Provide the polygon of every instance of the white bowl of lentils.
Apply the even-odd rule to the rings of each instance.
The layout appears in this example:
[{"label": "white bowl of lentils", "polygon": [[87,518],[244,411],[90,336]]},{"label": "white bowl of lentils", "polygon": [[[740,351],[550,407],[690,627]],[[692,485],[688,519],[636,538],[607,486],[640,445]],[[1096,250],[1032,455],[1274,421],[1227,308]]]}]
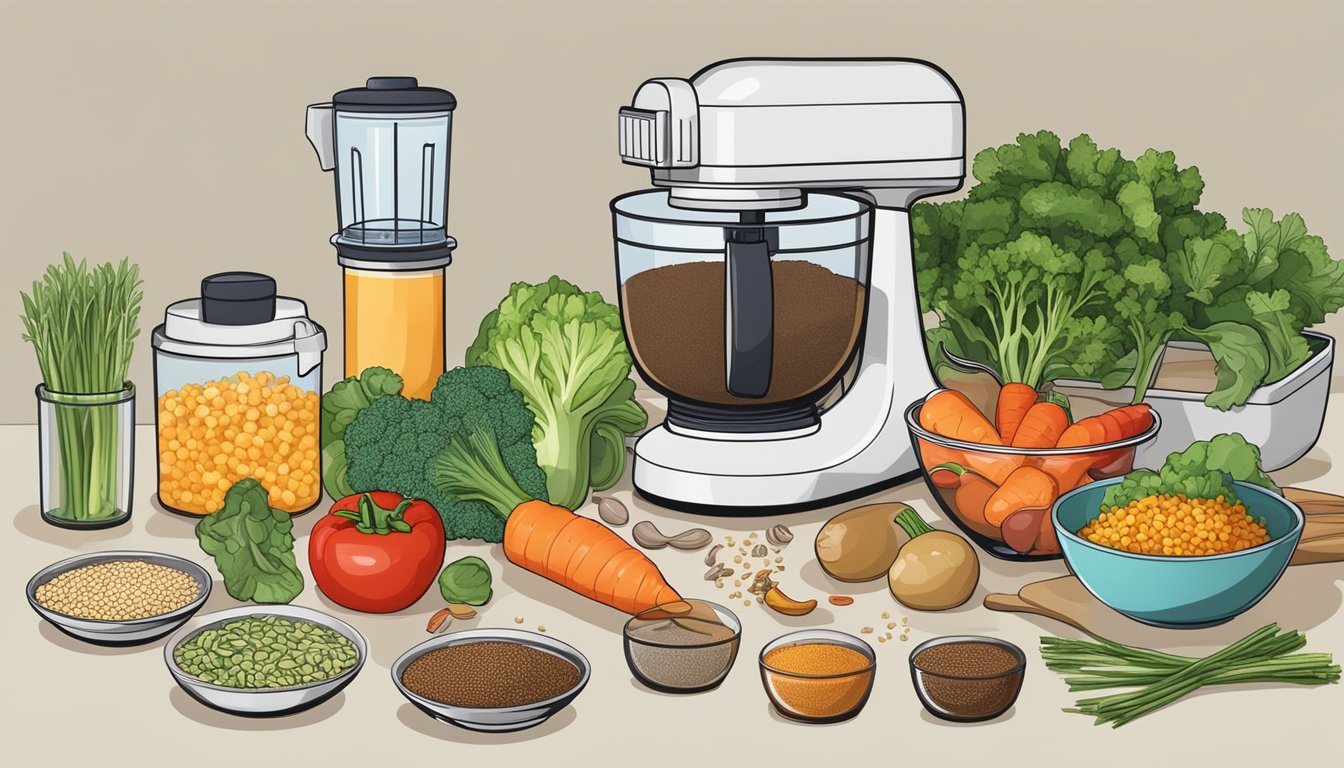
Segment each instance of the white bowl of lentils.
[{"label": "white bowl of lentils", "polygon": [[172,632],[192,617],[206,601],[211,590],[212,579],[201,566],[189,560],[166,554],[142,551],[107,551],[80,555],[50,565],[36,573],[26,584],[26,597],[37,614],[68,635],[93,644],[120,646],[148,643]]}]

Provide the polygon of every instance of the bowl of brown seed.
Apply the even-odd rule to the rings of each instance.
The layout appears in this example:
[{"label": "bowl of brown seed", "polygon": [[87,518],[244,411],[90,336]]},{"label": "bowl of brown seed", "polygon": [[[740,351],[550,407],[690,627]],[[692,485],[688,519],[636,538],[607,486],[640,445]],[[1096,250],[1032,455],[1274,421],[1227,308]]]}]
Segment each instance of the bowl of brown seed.
[{"label": "bowl of brown seed", "polygon": [[974,722],[990,720],[1000,716],[1014,704],[1022,686],[1026,663],[1026,656],[1019,647],[1009,642],[995,638],[965,635],[934,638],[915,647],[910,656],[910,667],[915,690],[920,701],[931,714],[946,720],[960,722]]},{"label": "bowl of brown seed", "polygon": [[93,644],[120,646],[147,643],[171,633],[197,612],[210,595],[212,579],[205,569],[190,560],[166,554],[142,551],[107,551],[80,555],[50,565],[36,573],[26,584],[26,597],[35,612],[65,634]]},{"label": "bowl of brown seed", "polygon": [[589,661],[575,648],[552,637],[523,630],[503,628],[480,628],[449,633],[429,639],[410,649],[393,664],[391,674],[396,687],[412,704],[432,717],[466,729],[489,732],[515,731],[537,726],[570,704],[586,685],[590,675]]}]

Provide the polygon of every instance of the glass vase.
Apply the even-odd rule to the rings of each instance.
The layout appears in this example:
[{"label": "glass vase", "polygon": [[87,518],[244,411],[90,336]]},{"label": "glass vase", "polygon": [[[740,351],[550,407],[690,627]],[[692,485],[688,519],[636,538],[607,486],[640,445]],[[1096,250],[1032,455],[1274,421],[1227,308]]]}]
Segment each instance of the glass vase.
[{"label": "glass vase", "polygon": [[114,392],[87,394],[54,392],[42,385],[37,386],[41,496],[41,514],[48,523],[67,528],[85,529],[110,527],[126,522],[131,514],[134,460],[134,384],[127,383],[124,389]]}]

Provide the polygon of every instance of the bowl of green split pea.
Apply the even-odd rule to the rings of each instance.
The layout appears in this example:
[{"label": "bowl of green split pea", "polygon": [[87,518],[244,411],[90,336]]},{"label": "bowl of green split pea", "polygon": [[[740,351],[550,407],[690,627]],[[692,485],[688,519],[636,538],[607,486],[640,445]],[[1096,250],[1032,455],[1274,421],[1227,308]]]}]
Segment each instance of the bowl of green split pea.
[{"label": "bowl of green split pea", "polygon": [[351,625],[324,613],[300,606],[245,606],[192,618],[169,639],[164,650],[165,662],[175,681],[187,694],[208,707],[239,716],[266,717],[286,715],[309,709],[331,698],[351,682],[363,666],[367,656],[367,642]]}]

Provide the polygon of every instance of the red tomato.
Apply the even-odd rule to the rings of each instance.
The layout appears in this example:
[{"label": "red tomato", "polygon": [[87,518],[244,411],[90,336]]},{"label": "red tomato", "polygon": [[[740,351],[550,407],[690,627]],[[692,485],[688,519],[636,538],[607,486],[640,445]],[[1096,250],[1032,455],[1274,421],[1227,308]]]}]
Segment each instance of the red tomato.
[{"label": "red tomato", "polygon": [[372,613],[389,613],[406,609],[426,593],[437,577],[445,552],[445,534],[438,512],[426,501],[406,499],[393,492],[374,492],[349,496],[335,503],[327,515],[316,523],[309,538],[309,562],[317,587],[333,602],[354,610]]}]

